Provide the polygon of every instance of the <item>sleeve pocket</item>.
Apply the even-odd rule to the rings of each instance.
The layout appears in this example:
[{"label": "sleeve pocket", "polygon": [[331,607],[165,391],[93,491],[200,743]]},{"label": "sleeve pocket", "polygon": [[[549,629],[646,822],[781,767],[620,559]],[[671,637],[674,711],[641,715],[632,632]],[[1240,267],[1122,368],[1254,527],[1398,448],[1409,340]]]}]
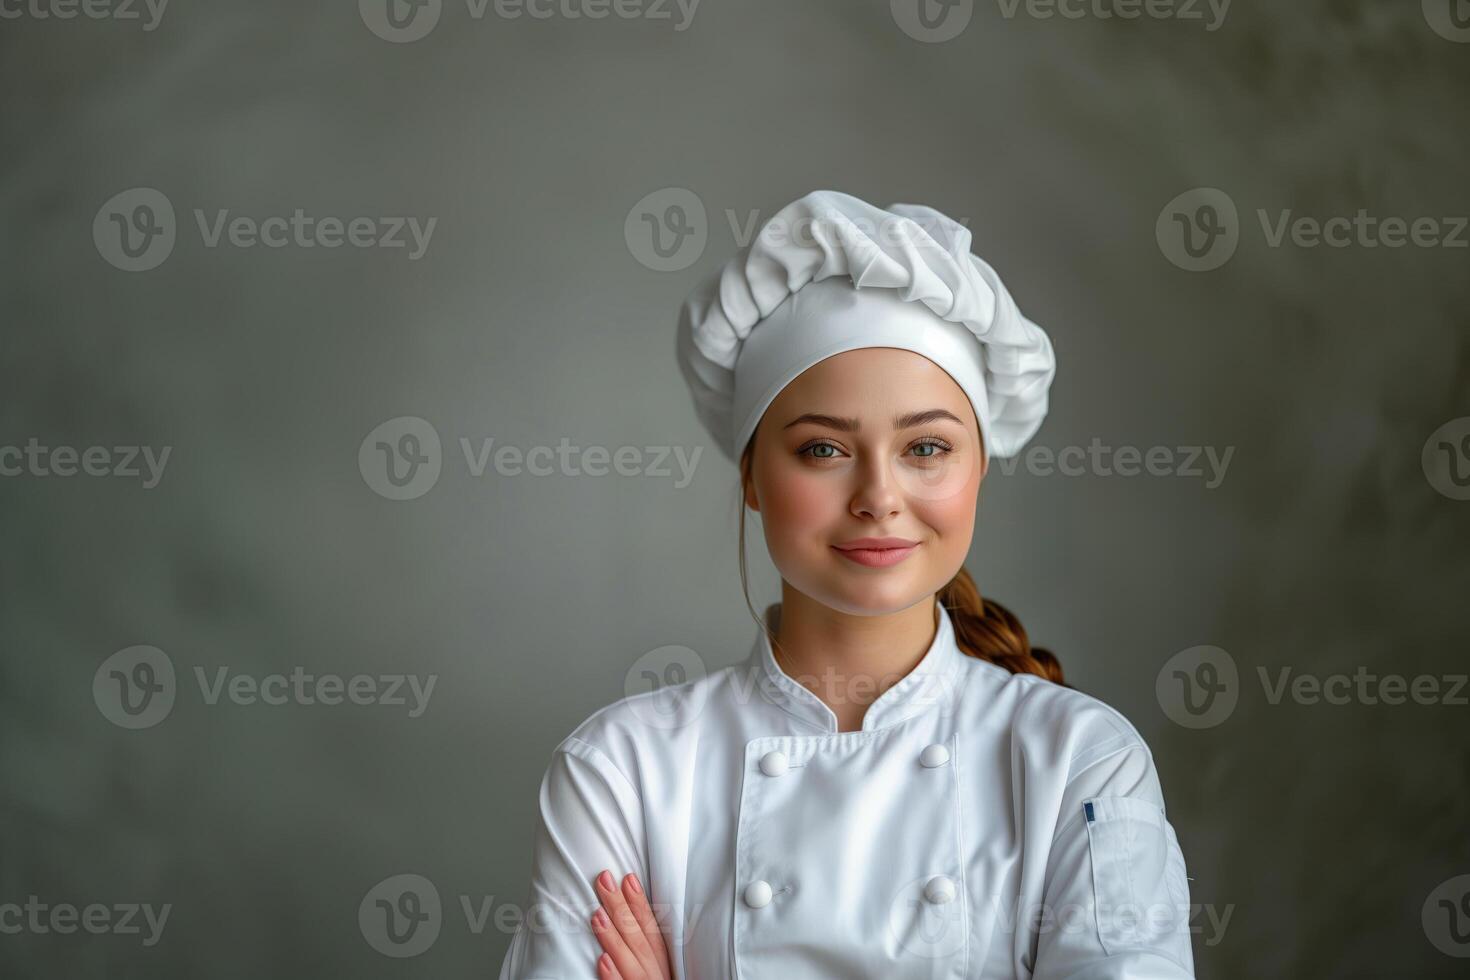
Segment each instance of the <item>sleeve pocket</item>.
[{"label": "sleeve pocket", "polygon": [[1092,868],[1096,922],[1101,943],[1109,955],[1129,949],[1145,949],[1165,954],[1183,963],[1190,954],[1189,927],[1190,906],[1183,857],[1172,827],[1168,824],[1163,809],[1149,801],[1131,797],[1097,797],[1083,801]]}]

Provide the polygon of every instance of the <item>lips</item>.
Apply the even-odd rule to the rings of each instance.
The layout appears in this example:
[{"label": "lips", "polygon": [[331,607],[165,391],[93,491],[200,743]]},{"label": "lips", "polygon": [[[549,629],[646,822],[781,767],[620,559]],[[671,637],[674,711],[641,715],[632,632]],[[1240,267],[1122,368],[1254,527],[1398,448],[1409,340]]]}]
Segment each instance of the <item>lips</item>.
[{"label": "lips", "polygon": [[842,556],[857,564],[869,567],[888,567],[900,563],[916,550],[918,542],[900,538],[864,538],[833,546]]},{"label": "lips", "polygon": [[834,546],[840,550],[881,550],[905,548],[911,548],[917,545],[917,541],[896,537],[866,537],[857,539]]}]

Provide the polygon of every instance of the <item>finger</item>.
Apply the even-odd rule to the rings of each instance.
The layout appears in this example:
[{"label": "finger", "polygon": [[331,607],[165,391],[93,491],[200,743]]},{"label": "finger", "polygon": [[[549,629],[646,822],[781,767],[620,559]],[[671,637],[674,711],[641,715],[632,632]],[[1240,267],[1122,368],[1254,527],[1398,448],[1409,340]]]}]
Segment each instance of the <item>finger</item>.
[{"label": "finger", "polygon": [[[636,960],[656,976],[662,968],[656,960],[641,927],[634,916],[621,892],[616,886],[610,873],[605,871],[597,878],[596,889],[601,901],[624,943],[634,956]],[[615,965],[627,972],[623,965],[615,956]]]},{"label": "finger", "polygon": [[597,967],[599,980],[624,980],[621,973],[618,971],[611,958],[606,952],[599,956]]},{"label": "finger", "polygon": [[636,874],[629,873],[622,881],[622,893],[652,952],[661,969],[669,965],[669,958],[661,928],[651,909],[645,892]]},{"label": "finger", "polygon": [[602,959],[609,959],[614,969],[613,975],[628,978],[641,978],[643,974],[636,957],[624,941],[604,909],[600,907],[591,915],[592,931],[605,952],[599,959],[599,972]]}]

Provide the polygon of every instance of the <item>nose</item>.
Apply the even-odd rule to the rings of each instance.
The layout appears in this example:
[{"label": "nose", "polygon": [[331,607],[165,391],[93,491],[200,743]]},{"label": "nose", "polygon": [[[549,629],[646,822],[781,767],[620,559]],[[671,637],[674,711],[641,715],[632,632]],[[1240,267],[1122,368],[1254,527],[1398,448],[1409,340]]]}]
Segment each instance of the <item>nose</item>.
[{"label": "nose", "polygon": [[872,454],[855,469],[857,483],[850,505],[851,512],[856,516],[879,520],[885,519],[901,512],[902,498],[898,491],[897,484],[880,454]]}]

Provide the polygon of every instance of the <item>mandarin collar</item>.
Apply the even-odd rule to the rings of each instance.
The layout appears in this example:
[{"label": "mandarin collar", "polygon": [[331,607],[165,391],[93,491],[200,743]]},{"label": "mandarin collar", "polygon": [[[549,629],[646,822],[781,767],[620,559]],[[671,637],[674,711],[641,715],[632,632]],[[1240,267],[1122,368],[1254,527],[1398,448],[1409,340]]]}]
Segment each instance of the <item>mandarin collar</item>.
[{"label": "mandarin collar", "polygon": [[[958,681],[966,654],[958,647],[950,614],[937,600],[937,632],[921,660],[911,671],[869,704],[863,718],[861,732],[868,732],[893,726],[929,711],[947,711],[953,706]],[[757,629],[757,634],[749,660],[759,691],[764,698],[799,719],[827,733],[849,735],[857,732],[838,733],[838,721],[832,709],[814,693],[784,672],[776,660],[766,630]],[[781,604],[776,602],[767,608],[766,623],[772,633],[776,632],[780,622]]]}]

